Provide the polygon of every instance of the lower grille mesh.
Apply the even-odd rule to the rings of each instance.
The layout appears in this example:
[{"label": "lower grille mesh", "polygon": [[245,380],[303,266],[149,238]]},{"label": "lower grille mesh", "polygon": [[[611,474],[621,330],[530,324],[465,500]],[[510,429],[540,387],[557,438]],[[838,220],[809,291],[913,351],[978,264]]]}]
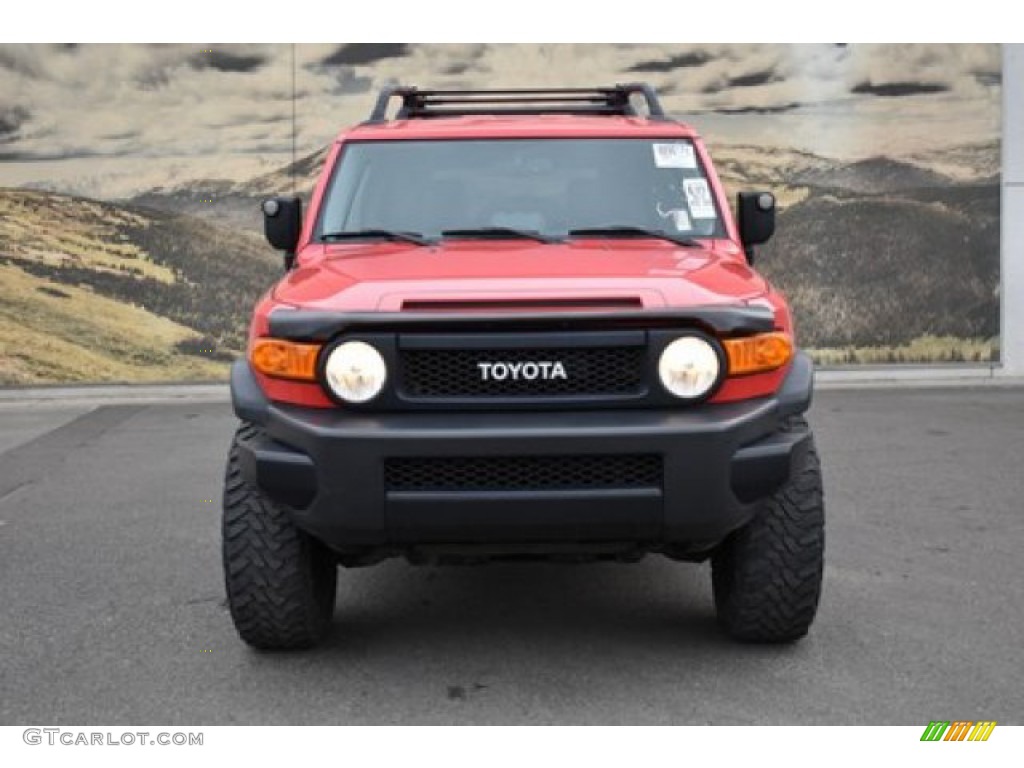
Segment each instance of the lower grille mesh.
[{"label": "lower grille mesh", "polygon": [[396,458],[385,461],[385,482],[388,491],[492,491],[662,488],[663,464],[660,456],[644,454],[627,455],[575,455],[553,456]]}]

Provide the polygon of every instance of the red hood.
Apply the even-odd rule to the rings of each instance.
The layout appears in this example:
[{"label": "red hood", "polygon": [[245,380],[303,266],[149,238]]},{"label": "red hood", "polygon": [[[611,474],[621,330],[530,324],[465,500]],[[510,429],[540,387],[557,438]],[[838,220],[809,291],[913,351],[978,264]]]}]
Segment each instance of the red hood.
[{"label": "red hood", "polygon": [[762,278],[746,266],[734,245],[728,242],[723,250],[674,246],[669,243],[648,241],[580,241],[564,244],[466,241],[422,247],[401,243],[384,243],[313,246],[303,252],[298,266],[274,288],[275,300],[304,308],[355,311],[400,311],[404,302],[492,301],[561,299],[634,300],[649,308],[734,303],[763,296],[769,288]]}]

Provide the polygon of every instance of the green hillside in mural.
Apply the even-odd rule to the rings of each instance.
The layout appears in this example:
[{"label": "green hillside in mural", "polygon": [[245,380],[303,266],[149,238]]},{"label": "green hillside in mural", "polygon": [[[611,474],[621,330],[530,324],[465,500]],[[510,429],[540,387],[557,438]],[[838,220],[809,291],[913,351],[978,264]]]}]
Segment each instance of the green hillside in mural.
[{"label": "green hillside in mural", "polygon": [[[845,163],[790,149],[723,145],[711,147],[717,169],[731,194],[742,189],[765,188],[775,191],[781,205],[777,237],[762,250],[757,266],[786,292],[797,318],[801,341],[821,364],[917,362],[985,362],[998,359],[999,189],[999,143],[991,142],[898,159],[879,156]],[[151,192],[133,202],[199,215],[214,223],[222,217],[221,210],[247,213],[249,229],[258,229],[258,202],[264,194],[288,193],[293,187],[307,199],[325,155],[323,149],[278,172],[246,183],[204,182]],[[196,204],[217,189],[223,194],[215,207]]]},{"label": "green hillside in mural", "polygon": [[[797,320],[801,344],[810,348],[819,364],[860,363],[987,362],[998,359],[999,307],[1000,193],[998,177],[991,174],[999,159],[999,145],[991,143],[912,159],[870,158],[852,163],[830,165],[815,157],[800,163],[782,163],[777,172],[762,165],[750,174],[735,168],[734,185],[775,188],[782,203],[776,237],[762,250],[759,268],[787,294]],[[951,164],[951,157],[965,160],[959,165]]]},{"label": "green hillside in mural", "polygon": [[222,380],[229,362],[244,347],[245,319],[255,301],[280,271],[279,261],[255,234],[236,232],[190,216],[29,190],[0,190],[0,385],[89,381]]},{"label": "green hillside in mural", "polygon": [[[152,190],[129,201],[114,203],[25,189],[0,189],[0,384],[93,381],[218,380],[226,376],[227,362],[242,351],[250,307],[280,274],[280,260],[261,239],[258,204],[263,196],[296,189],[307,198],[326,153],[320,150],[279,171],[242,182],[211,180]],[[986,172],[999,147],[993,144],[930,157],[902,159],[880,157],[844,164],[806,153],[735,146],[712,147],[729,192],[747,188],[772,188],[781,200],[777,237],[758,254],[758,267],[787,293],[798,323],[800,341],[824,364],[997,360],[998,354],[999,186]],[[971,173],[959,173],[945,158],[970,156]]]}]

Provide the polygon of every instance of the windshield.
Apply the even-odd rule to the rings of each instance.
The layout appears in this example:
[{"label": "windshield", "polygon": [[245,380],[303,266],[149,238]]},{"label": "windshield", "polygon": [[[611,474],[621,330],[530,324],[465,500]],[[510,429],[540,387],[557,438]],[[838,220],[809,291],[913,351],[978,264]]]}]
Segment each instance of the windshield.
[{"label": "windshield", "polygon": [[325,196],[316,235],[378,231],[412,233],[434,239],[448,231],[461,230],[460,236],[472,236],[471,230],[517,230],[562,239],[574,230],[630,227],[662,232],[679,237],[722,237],[724,232],[711,190],[691,141],[680,139],[504,139],[354,142],[347,144]]}]

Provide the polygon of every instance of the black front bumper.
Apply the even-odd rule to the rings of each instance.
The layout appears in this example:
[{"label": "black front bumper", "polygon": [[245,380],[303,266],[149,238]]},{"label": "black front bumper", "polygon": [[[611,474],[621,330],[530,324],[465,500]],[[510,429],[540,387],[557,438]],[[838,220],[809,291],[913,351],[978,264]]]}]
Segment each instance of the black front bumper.
[{"label": "black front bumper", "polygon": [[[813,375],[810,360],[800,353],[794,361],[782,389],[774,396],[750,401],[673,410],[611,410],[550,413],[357,413],[282,405],[266,401],[245,361],[236,362],[232,371],[232,398],[237,416],[263,426],[264,437],[242,444],[243,467],[248,479],[291,510],[295,523],[340,552],[405,551],[423,546],[462,545],[512,552],[573,546],[583,551],[615,542],[646,550],[698,554],[713,546],[756,514],[756,501],[786,481],[795,455],[806,448],[810,433],[803,429],[779,430],[785,419],[808,409]],[[491,457],[579,457],[611,455],[656,455],[661,460],[659,480],[646,487],[544,487],[444,489],[389,487],[388,460],[425,457],[457,461]]]}]

